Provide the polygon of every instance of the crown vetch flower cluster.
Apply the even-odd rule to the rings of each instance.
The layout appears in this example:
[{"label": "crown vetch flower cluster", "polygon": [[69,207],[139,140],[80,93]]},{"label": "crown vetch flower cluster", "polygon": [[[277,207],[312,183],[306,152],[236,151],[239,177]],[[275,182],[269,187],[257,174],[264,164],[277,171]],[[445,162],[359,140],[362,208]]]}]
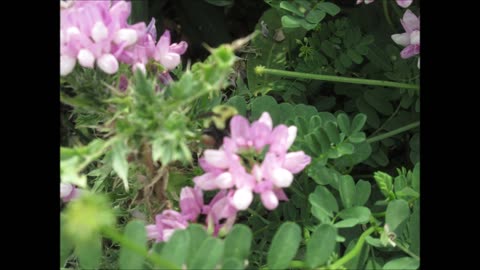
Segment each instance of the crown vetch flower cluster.
[{"label": "crown vetch flower cluster", "polygon": [[167,29],[156,44],[156,36],[155,22],[154,18],[147,27],[144,21],[133,25],[128,25],[127,20],[131,12],[131,3],[126,1],[72,1],[67,4],[61,4],[60,55],[61,76],[65,76],[72,72],[77,62],[85,68],[94,68],[95,65],[107,74],[113,74],[117,72],[120,62],[131,65],[134,70],[138,68],[145,73],[145,64],[152,59],[158,61],[168,70],[174,69],[180,62],[180,56],[186,51],[188,44],[184,42],[170,44],[171,40],[170,33]]},{"label": "crown vetch flower cluster", "polygon": [[[400,20],[405,32],[401,34],[395,34],[391,36],[394,42],[400,45],[405,47],[400,54],[403,59],[406,59],[414,56],[420,54],[420,17],[417,17],[414,13],[409,10],[407,10],[404,14],[402,19]],[[420,69],[420,58],[418,61],[418,66]]]},{"label": "crown vetch flower cluster", "polygon": [[180,200],[180,205],[181,213],[174,210],[165,210],[160,214],[155,217],[155,224],[146,225],[147,238],[156,240],[158,242],[166,242],[176,230],[187,229],[189,222],[195,222],[201,214],[206,216],[206,228],[209,233],[215,235],[225,235],[232,227],[236,218],[237,211],[229,202],[226,191],[220,191],[214,196],[208,205],[204,205],[203,198],[203,192],[199,188],[185,187],[181,189]]},{"label": "crown vetch flower cluster", "polygon": [[272,210],[276,208],[280,200],[287,200],[287,196],[282,189],[290,186],[293,180],[293,174],[301,171],[311,162],[311,158],[302,151],[292,152],[287,152],[295,139],[297,130],[295,126],[278,125],[273,129],[271,116],[265,111],[259,119],[250,125],[245,117],[238,115],[233,117],[230,123],[232,136],[224,138],[223,146],[217,150],[206,150],[203,157],[198,160],[205,173],[194,178],[195,185],[203,190],[213,190],[218,189],[228,191],[227,196],[233,206],[238,210],[246,210],[253,200],[253,193],[260,194],[261,201],[267,209]]}]

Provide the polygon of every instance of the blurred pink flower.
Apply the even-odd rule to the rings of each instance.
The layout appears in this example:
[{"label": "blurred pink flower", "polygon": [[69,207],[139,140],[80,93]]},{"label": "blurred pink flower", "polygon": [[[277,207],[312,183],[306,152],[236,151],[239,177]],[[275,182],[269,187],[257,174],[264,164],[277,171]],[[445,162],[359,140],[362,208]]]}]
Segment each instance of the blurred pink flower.
[{"label": "blurred pink flower", "polygon": [[[414,56],[420,54],[420,18],[415,15],[414,13],[409,10],[407,10],[401,20],[401,23],[406,33],[399,34],[395,34],[391,36],[393,41],[398,44],[405,47],[400,54],[403,59],[406,59]],[[419,66],[420,61],[417,65]]]},{"label": "blurred pink flower", "polygon": [[244,210],[248,208],[253,200],[253,193],[259,194],[263,204],[268,210],[276,209],[279,200],[288,200],[282,189],[290,186],[293,180],[293,174],[301,171],[310,163],[311,158],[302,151],[287,153],[288,150],[295,140],[297,128],[293,126],[289,127],[281,124],[274,128],[270,115],[264,112],[259,119],[250,124],[247,119],[239,115],[233,117],[230,123],[231,136],[224,138],[223,146],[219,150],[210,149],[205,151],[203,156],[200,160],[200,166],[205,170],[205,174],[194,178],[195,185],[204,190],[213,190],[218,189],[231,191],[232,196],[230,201],[237,210]]},{"label": "blurred pink flower", "polygon": [[68,183],[67,184],[61,183],[60,186],[60,197],[64,202],[68,202],[77,198],[80,196],[82,192],[80,188],[79,190],[75,185]]}]

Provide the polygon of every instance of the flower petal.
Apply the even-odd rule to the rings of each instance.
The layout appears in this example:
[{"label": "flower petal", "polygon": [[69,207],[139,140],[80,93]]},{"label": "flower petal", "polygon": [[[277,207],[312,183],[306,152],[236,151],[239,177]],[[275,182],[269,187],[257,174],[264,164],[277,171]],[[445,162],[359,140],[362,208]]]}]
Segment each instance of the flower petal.
[{"label": "flower petal", "polygon": [[76,59],[67,55],[61,55],[60,58],[60,74],[61,76],[65,76],[72,72],[74,68],[76,63]]},{"label": "flower petal", "polygon": [[299,151],[295,152],[291,152],[287,154],[286,153],[285,159],[283,163],[283,167],[292,173],[297,173],[303,170],[311,161],[311,157],[307,155],[302,151]]},{"label": "flower petal", "polygon": [[229,165],[225,151],[221,150],[206,149],[204,153],[204,157],[206,162],[210,165],[217,168],[225,169],[229,167]]},{"label": "flower petal", "polygon": [[401,7],[406,8],[410,6],[412,4],[413,0],[396,0],[397,5],[399,5]]},{"label": "flower petal", "polygon": [[93,54],[89,50],[85,49],[81,49],[78,54],[77,57],[78,60],[80,65],[87,68],[93,68],[94,66],[95,58]]},{"label": "flower petal", "polygon": [[401,23],[407,33],[409,33],[415,30],[419,30],[420,28],[420,23],[419,19],[414,13],[409,10],[407,10],[404,14],[403,19],[401,19]]},{"label": "flower petal", "polygon": [[270,190],[262,193],[261,194],[261,200],[263,204],[268,210],[272,210],[276,208],[278,205],[279,201],[277,197],[273,191]]},{"label": "flower petal", "polygon": [[247,188],[243,188],[235,191],[232,201],[233,206],[238,210],[246,210],[249,206],[251,203],[253,199],[253,194],[251,190]]},{"label": "flower petal", "polygon": [[181,41],[181,42],[177,44],[178,43],[172,43],[169,47],[169,51],[173,53],[175,53],[181,55],[185,53],[188,47],[188,45],[185,41]]},{"label": "flower petal", "polygon": [[290,186],[293,180],[293,174],[289,171],[283,168],[275,168],[272,174],[272,181],[276,187],[284,188]]},{"label": "flower petal", "polygon": [[103,54],[97,61],[97,63],[98,67],[106,73],[109,74],[113,74],[117,72],[119,67],[119,65],[117,59],[111,54]]},{"label": "flower petal", "polygon": [[410,43],[410,35],[407,33],[404,33],[400,34],[395,34],[391,36],[392,40],[397,44],[403,46],[408,46]]},{"label": "flower petal", "polygon": [[409,45],[401,51],[400,56],[401,54],[401,58],[406,59],[411,57],[420,53],[420,46],[418,45]]}]

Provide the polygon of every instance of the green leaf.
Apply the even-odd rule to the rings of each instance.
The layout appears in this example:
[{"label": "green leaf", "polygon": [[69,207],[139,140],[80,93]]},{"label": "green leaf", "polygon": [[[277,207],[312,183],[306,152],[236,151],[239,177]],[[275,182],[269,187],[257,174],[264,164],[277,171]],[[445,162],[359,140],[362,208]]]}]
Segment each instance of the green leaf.
[{"label": "green leaf", "polygon": [[305,263],[311,268],[317,267],[317,266],[325,264],[335,249],[336,243],[337,232],[336,228],[329,224],[320,224],[313,233],[308,242],[306,248]]},{"label": "green leaf", "polygon": [[330,217],[333,217],[333,212],[338,212],[338,205],[336,200],[334,196],[326,187],[322,186],[317,186],[314,192],[309,195],[308,200],[312,205],[312,207],[319,207],[323,209],[328,213]]},{"label": "green leaf", "polygon": [[188,269],[214,269],[217,264],[220,260],[223,254],[224,249],[223,248],[223,243],[220,239],[209,237],[203,241],[201,245],[197,251],[193,256],[191,265]]},{"label": "green leaf", "polygon": [[360,54],[355,51],[351,49],[348,49],[347,52],[348,57],[350,57],[350,58],[353,62],[357,64],[361,64],[363,62],[363,58]]},{"label": "green leaf", "polygon": [[321,2],[317,4],[317,8],[323,9],[326,12],[330,15],[333,16],[337,15],[340,11],[340,7],[332,3],[328,2]]},{"label": "green leaf", "polygon": [[296,224],[292,222],[284,222],[277,231],[274,236],[270,247],[267,256],[267,264],[270,269],[286,269],[293,258],[296,254],[300,244],[301,238],[301,231],[300,227]]},{"label": "green leaf", "polygon": [[112,166],[114,170],[117,174],[122,180],[125,188],[128,192],[129,187],[128,186],[128,162],[127,160],[128,148],[125,141],[117,141],[114,145],[113,143],[112,152]]},{"label": "green leaf", "polygon": [[366,140],[366,136],[364,132],[356,132],[352,134],[348,137],[348,140],[353,143],[360,143],[365,141]]},{"label": "green leaf", "polygon": [[356,218],[348,218],[335,223],[334,226],[334,227],[339,228],[348,228],[353,227],[359,224],[361,222]]},{"label": "green leaf", "polygon": [[356,189],[355,196],[354,205],[358,206],[362,206],[367,202],[371,192],[371,186],[370,182],[362,180],[359,180],[356,184]]},{"label": "green leaf", "polygon": [[385,173],[381,172],[375,172],[374,175],[374,179],[376,180],[377,184],[381,191],[383,195],[387,198],[391,198],[392,193],[393,189],[392,178],[391,176]]},{"label": "green leaf", "polygon": [[419,260],[416,259],[411,257],[403,257],[401,258],[395,259],[388,262],[383,266],[383,270],[389,270],[406,269],[404,270],[410,269],[414,270],[419,268],[420,264]]},{"label": "green leaf", "polygon": [[[146,248],[147,246],[147,239],[145,225],[142,221],[130,221],[125,228],[124,236],[133,244]],[[144,262],[145,258],[127,247],[122,246],[120,250],[119,259],[119,269],[140,269]]]},{"label": "green leaf", "polygon": [[340,127],[341,132],[345,134],[346,136],[350,135],[350,121],[348,117],[345,113],[341,113],[337,115],[337,122],[339,129]]},{"label": "green leaf", "polygon": [[379,91],[385,91],[382,89],[378,89],[380,90],[369,90],[364,93],[364,97],[367,103],[384,115],[389,116],[393,113],[394,109],[391,103],[386,99],[384,94]]},{"label": "green leaf", "polygon": [[279,6],[280,8],[291,12],[301,17],[305,16],[304,15],[296,6],[291,3],[286,1],[282,1]]},{"label": "green leaf", "polygon": [[279,109],[279,106],[276,101],[272,96],[262,96],[257,98],[256,98],[251,101],[251,115],[250,119],[255,120],[259,119],[262,113],[267,111],[270,115],[272,119],[274,125],[277,124],[281,113]]},{"label": "green leaf", "polygon": [[92,237],[87,240],[81,241],[76,242],[75,253],[77,255],[81,268],[86,269],[98,269],[101,262],[102,252],[102,240],[100,235]]},{"label": "green leaf", "polygon": [[371,158],[377,163],[381,166],[384,167],[388,165],[389,161],[387,154],[384,151],[383,147],[381,148],[380,148],[371,155]]},{"label": "green leaf", "polygon": [[409,249],[414,253],[418,255],[419,255],[420,249],[420,209],[418,201],[417,200],[414,205],[413,211],[410,218],[408,222],[408,226],[409,238],[411,244],[410,245]]},{"label": "green leaf", "polygon": [[398,191],[395,191],[395,196],[396,194],[397,198],[402,199],[413,198],[417,198],[419,197],[419,193],[414,190],[413,189],[409,187],[406,187]]},{"label": "green leaf", "polygon": [[233,257],[231,258],[226,258],[224,261],[221,269],[244,269],[245,267],[243,261],[238,258]]},{"label": "green leaf", "polygon": [[190,237],[190,243],[188,247],[187,265],[190,270],[192,264],[191,264],[195,254],[197,253],[200,248],[201,245],[208,235],[205,229],[202,225],[198,224],[191,224],[187,229],[188,232]]},{"label": "green leaf", "polygon": [[74,247],[74,244],[72,240],[69,236],[67,232],[65,231],[64,218],[61,218],[60,231],[60,268],[64,267],[68,259],[71,254]]},{"label": "green leaf", "polygon": [[226,103],[228,105],[235,107],[238,111],[240,115],[246,116],[247,106],[245,99],[241,96],[233,96],[233,97],[229,99]]},{"label": "green leaf", "polygon": [[162,249],[160,255],[164,258],[168,258],[168,260],[176,265],[182,265],[186,262],[187,254],[189,250],[190,238],[189,232],[185,230],[176,230],[168,241]]},{"label": "green leaf", "polygon": [[348,208],[343,210],[338,214],[341,218],[345,220],[346,219],[356,218],[360,224],[365,224],[369,222],[370,217],[371,213],[369,208],[361,206],[356,206],[354,207]]},{"label": "green leaf", "polygon": [[282,26],[286,28],[296,28],[300,27],[302,23],[302,19],[289,15],[285,15],[281,17]]},{"label": "green leaf", "polygon": [[386,223],[389,225],[390,231],[395,231],[396,235],[400,235],[400,233],[403,228],[404,222],[409,218],[410,214],[410,210],[407,201],[403,200],[394,200],[389,203],[387,207],[386,214]]},{"label": "green leaf", "polygon": [[328,137],[329,141],[335,144],[339,144],[341,140],[340,137],[340,133],[339,135],[338,129],[335,123],[331,122],[328,122],[324,125],[324,129]]},{"label": "green leaf", "polygon": [[[280,79],[276,76],[265,74],[261,76],[256,73],[255,70],[256,66],[260,65],[274,69],[285,69],[286,65],[286,56],[290,49],[296,46],[295,39],[301,39],[305,36],[306,30],[299,28],[285,36],[285,40],[278,42],[271,38],[266,38],[262,35],[255,36],[249,45],[255,50],[255,53],[249,53],[247,57],[247,73],[248,89],[254,94],[265,94],[273,89],[274,83]],[[271,8],[264,13],[255,27],[255,30],[261,31],[262,27],[261,22],[263,21],[271,31],[282,27],[281,17],[275,8]]]},{"label": "green leaf", "polygon": [[225,240],[225,247],[224,258],[238,258],[241,262],[249,256],[252,239],[252,233],[249,227],[245,225],[241,224],[235,224],[232,229],[228,235]]},{"label": "green leaf", "polygon": [[323,52],[328,56],[331,58],[335,58],[336,56],[336,52],[334,47],[332,43],[327,40],[325,40],[321,43],[320,47]]},{"label": "green leaf", "polygon": [[412,187],[415,191],[420,192],[420,163],[417,163],[414,168],[413,173],[412,183]]},{"label": "green leaf", "polygon": [[314,9],[309,12],[305,18],[307,21],[313,24],[317,24],[322,21],[325,17],[326,16],[326,12],[322,10],[316,9]]},{"label": "green leaf", "polygon": [[341,53],[339,58],[343,66],[346,66],[344,67],[348,68],[353,64],[351,60],[345,53]]},{"label": "green leaf", "polygon": [[[343,266],[347,269],[364,269],[364,266],[369,256],[369,252],[370,246],[368,245],[363,245],[361,248],[360,253],[355,256]],[[346,254],[352,250],[355,246],[358,241],[358,239],[352,239],[348,244],[345,254]]]},{"label": "green leaf", "polygon": [[343,204],[345,208],[351,208],[355,199],[355,184],[352,177],[348,175],[345,175],[340,178],[339,186],[340,196]]},{"label": "green leaf", "polygon": [[340,156],[346,155],[350,155],[354,153],[355,148],[353,145],[353,144],[347,142],[343,142],[337,145],[337,150]]},{"label": "green leaf", "polygon": [[[380,124],[380,120],[378,115],[375,109],[366,102],[363,97],[360,97],[356,99],[356,104],[359,111],[367,117],[367,122],[371,127],[375,128],[379,128]],[[353,120],[354,124],[352,125],[352,129],[354,129],[353,126],[355,126],[355,119]]]}]

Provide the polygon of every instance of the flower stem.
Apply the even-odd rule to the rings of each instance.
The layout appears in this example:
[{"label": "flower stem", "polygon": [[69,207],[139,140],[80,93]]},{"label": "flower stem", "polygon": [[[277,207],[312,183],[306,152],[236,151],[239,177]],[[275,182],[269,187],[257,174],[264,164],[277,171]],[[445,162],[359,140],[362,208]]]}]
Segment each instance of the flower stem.
[{"label": "flower stem", "polygon": [[266,74],[280,76],[298,78],[317,80],[345,83],[369,85],[398,88],[419,90],[419,86],[417,85],[396,82],[376,80],[364,79],[360,79],[356,78],[327,75],[314,74],[298,72],[273,69],[266,68],[262,66],[256,66],[255,72],[260,75]]},{"label": "flower stem", "polygon": [[409,250],[399,243],[397,242],[395,242],[398,248],[399,248],[404,252],[410,256],[418,260],[420,260],[420,257],[415,254]]},{"label": "flower stem", "polygon": [[249,213],[258,217],[267,225],[271,223],[270,222],[260,215],[254,210],[250,208],[247,209],[247,210]]},{"label": "flower stem", "polygon": [[178,266],[169,261],[154,253],[149,254],[149,252],[147,249],[132,242],[128,239],[123,236],[123,235],[113,228],[109,227],[104,227],[102,230],[103,234],[114,241],[119,243],[122,247],[126,247],[139,255],[143,256],[152,262],[157,266],[163,267],[167,269],[182,269]]},{"label": "flower stem", "polygon": [[415,122],[399,128],[383,134],[369,138],[366,141],[366,142],[371,144],[371,143],[382,140],[387,138],[392,137],[403,132],[414,128],[419,126],[420,125],[420,121],[417,121]]},{"label": "flower stem", "polygon": [[387,1],[383,1],[383,8],[385,17],[389,25],[392,29],[393,30],[395,29],[390,17],[389,12],[388,6],[388,2]]},{"label": "flower stem", "polygon": [[341,258],[334,263],[329,266],[329,269],[337,269],[352,259],[359,254],[361,250],[365,241],[365,238],[371,234],[375,231],[375,227],[370,227],[370,228],[363,232],[359,238],[358,241],[355,246],[351,251]]}]

